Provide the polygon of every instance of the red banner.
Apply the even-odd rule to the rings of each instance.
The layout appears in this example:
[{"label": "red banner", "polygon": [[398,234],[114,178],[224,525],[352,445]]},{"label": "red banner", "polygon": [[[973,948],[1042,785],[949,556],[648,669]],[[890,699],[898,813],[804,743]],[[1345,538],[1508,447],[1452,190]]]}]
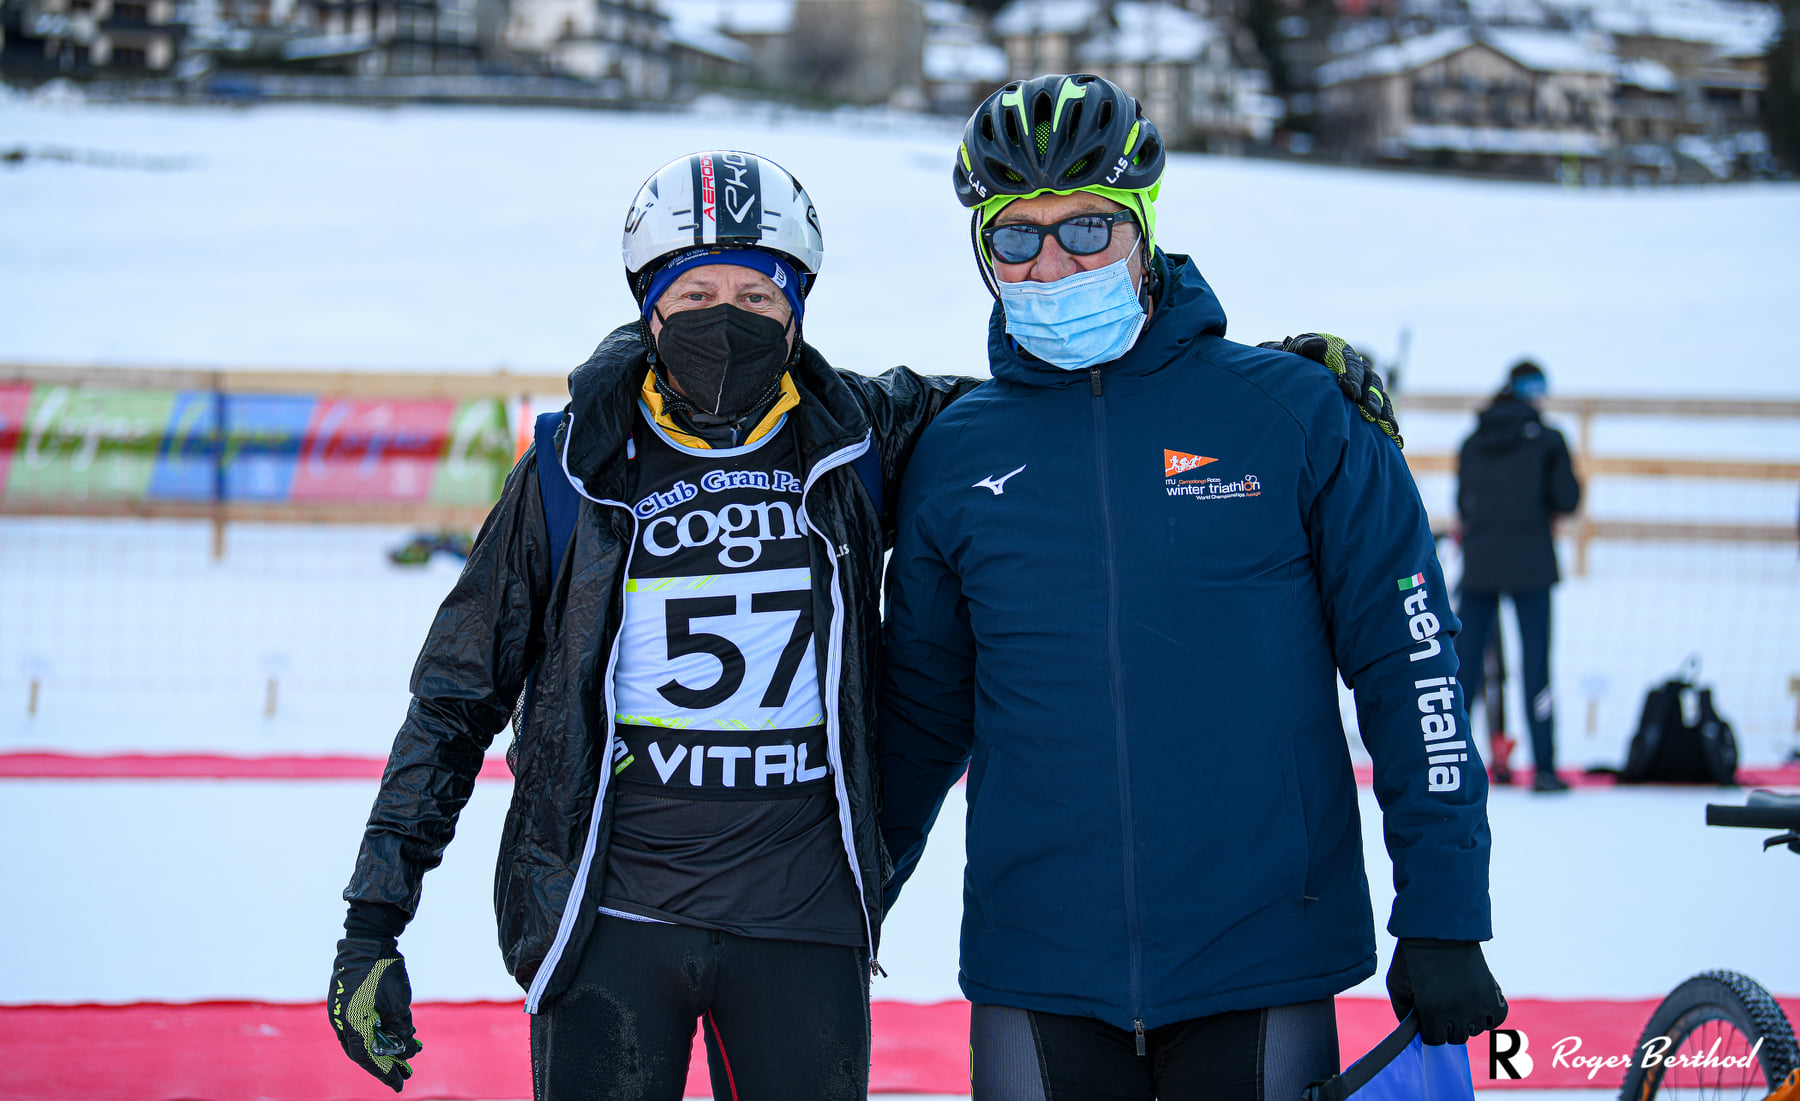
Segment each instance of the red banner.
[{"label": "red banner", "polygon": [[456,403],[451,401],[320,400],[304,435],[305,443],[293,481],[289,500],[351,499],[424,501],[431,489],[434,472]]},{"label": "red banner", "polygon": [[30,385],[0,387],[0,497],[5,495],[8,475],[11,458],[18,447],[23,434],[23,423],[27,413],[32,392]]}]

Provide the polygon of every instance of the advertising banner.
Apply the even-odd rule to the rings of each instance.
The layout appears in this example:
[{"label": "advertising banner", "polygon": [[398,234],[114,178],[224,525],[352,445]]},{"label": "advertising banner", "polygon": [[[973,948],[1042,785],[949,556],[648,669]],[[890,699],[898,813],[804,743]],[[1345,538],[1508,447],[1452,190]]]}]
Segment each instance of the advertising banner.
[{"label": "advertising banner", "polygon": [[17,449],[22,438],[22,425],[30,402],[31,386],[0,386],[0,498],[5,495],[9,468],[12,456]]},{"label": "advertising banner", "polygon": [[208,391],[111,390],[38,384],[0,388],[0,496],[11,502],[108,500],[210,502],[402,502],[481,506],[495,500],[514,458],[504,399],[430,400],[343,399],[305,395],[226,394]]},{"label": "advertising banner", "polygon": [[158,448],[168,429],[175,393],[164,390],[100,390],[62,386],[34,386],[24,419],[21,436],[8,471],[6,495],[9,500],[31,498],[69,500],[137,500],[146,498]]}]

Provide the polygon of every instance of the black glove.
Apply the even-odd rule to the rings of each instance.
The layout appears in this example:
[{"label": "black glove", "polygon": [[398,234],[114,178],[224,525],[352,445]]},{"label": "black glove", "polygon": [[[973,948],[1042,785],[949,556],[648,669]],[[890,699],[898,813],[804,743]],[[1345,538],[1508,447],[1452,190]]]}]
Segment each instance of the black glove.
[{"label": "black glove", "polygon": [[1377,425],[1399,446],[1404,447],[1395,412],[1381,376],[1365,358],[1340,337],[1328,334],[1305,333],[1275,342],[1264,342],[1258,347],[1287,351],[1313,360],[1327,367],[1336,376],[1341,392],[1358,408],[1365,420]]},{"label": "black glove", "polygon": [[404,963],[392,938],[350,938],[339,941],[326,1005],[339,1042],[350,1059],[398,1093],[413,1071],[407,1061],[423,1048],[416,1038],[410,1010],[411,990]]},{"label": "black glove", "polygon": [[1427,1044],[1464,1043],[1483,1031],[1500,1026],[1507,1016],[1508,1004],[1486,964],[1479,943],[1428,938],[1400,938],[1386,980],[1396,1017],[1403,1020],[1409,1010],[1416,1014],[1422,1041]]}]

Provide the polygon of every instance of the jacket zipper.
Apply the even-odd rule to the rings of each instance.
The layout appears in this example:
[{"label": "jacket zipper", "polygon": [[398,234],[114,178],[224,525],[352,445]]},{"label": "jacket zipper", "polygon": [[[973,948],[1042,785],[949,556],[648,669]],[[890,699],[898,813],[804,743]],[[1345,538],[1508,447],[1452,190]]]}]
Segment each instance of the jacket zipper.
[{"label": "jacket zipper", "polygon": [[[615,736],[613,679],[619,654],[622,629],[614,629],[604,675],[604,718],[607,734],[600,758],[599,781],[580,864],[559,921],[556,935],[527,992],[524,1008],[527,1013],[538,1013],[543,994],[573,932],[585,895],[585,890],[595,851],[603,805],[611,774],[610,767]],[[560,462],[564,475],[583,497],[597,504],[624,509],[631,522],[632,534],[617,582],[620,587],[625,584],[637,542],[638,518],[626,503],[614,500],[597,498],[587,493],[584,484],[570,474],[567,464],[568,445],[574,434],[574,415],[571,411]]]},{"label": "jacket zipper", "polygon": [[1096,445],[1096,465],[1099,487],[1107,594],[1107,634],[1109,681],[1112,695],[1122,843],[1123,888],[1129,967],[1129,995],[1138,1056],[1146,1055],[1141,987],[1142,951],[1135,881],[1135,843],[1129,773],[1129,757],[1124,710],[1125,695],[1122,680],[1122,660],[1119,648],[1118,609],[1119,603],[1116,540],[1110,499],[1105,411],[1100,371],[1091,367],[1090,374]]},{"label": "jacket zipper", "polygon": [[[858,895],[865,924],[865,937],[870,950],[870,973],[887,975],[875,957],[875,944],[865,889],[855,848],[840,740],[840,693],[844,616],[837,548],[827,533],[813,526],[807,500],[811,489],[823,474],[853,461],[868,450],[872,439],[872,429],[862,440],[826,456],[809,473],[803,487],[801,501],[808,529],[823,540],[831,566],[832,629],[828,644],[826,671],[828,690],[821,693],[826,709],[828,760],[833,770],[841,837]],[[842,549],[848,555],[848,544]]]}]

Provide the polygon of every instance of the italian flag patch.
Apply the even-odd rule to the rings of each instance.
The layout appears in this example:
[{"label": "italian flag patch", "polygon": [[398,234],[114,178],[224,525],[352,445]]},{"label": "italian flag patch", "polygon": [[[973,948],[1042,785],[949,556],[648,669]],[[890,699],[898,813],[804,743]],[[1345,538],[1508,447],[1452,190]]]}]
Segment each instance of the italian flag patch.
[{"label": "italian flag patch", "polygon": [[1408,578],[1403,578],[1398,580],[1397,584],[1400,591],[1406,591],[1425,584],[1425,575],[1421,572],[1415,574]]}]

